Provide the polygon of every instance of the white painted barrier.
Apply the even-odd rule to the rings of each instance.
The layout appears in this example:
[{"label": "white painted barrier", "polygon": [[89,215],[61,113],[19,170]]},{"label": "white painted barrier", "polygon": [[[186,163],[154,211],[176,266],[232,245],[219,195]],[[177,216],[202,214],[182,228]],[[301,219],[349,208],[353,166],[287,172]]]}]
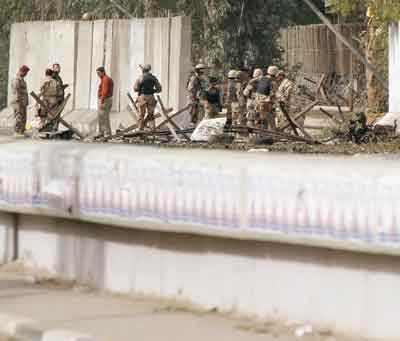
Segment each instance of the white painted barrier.
[{"label": "white painted barrier", "polygon": [[10,143],[0,149],[0,210],[63,217],[124,227],[199,234],[244,239],[277,241],[377,253],[400,254],[399,242],[400,178],[397,173],[399,161],[390,156],[346,157],[290,156],[235,152],[192,150],[173,150],[144,147],[92,145],[73,143],[28,143]]},{"label": "white painted barrier", "polygon": [[388,125],[393,126],[394,122],[397,121],[398,133],[400,132],[399,128],[400,118],[400,97],[399,93],[400,81],[400,27],[399,23],[391,23],[389,27],[389,61],[388,59],[389,67],[389,112],[376,123],[382,125]]},{"label": "white painted barrier", "polygon": [[[12,142],[2,144],[0,150],[0,211],[18,212],[18,255],[25,265],[36,267],[61,277],[110,291],[138,295],[149,295],[192,302],[204,308],[270,318],[287,319],[383,341],[399,340],[397,289],[400,280],[396,255],[400,254],[398,220],[400,188],[397,157],[325,157],[201,150],[188,150],[78,143]],[[2,231],[13,231],[13,215],[4,213],[0,215],[0,255],[5,254],[4,245],[10,245]],[[373,255],[331,250],[332,248],[387,254]]]}]

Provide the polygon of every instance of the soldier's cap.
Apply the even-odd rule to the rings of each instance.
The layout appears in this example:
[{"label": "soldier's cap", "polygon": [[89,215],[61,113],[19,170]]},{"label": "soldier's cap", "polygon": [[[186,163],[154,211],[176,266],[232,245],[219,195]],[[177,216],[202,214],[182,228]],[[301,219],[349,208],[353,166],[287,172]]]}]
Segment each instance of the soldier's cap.
[{"label": "soldier's cap", "polygon": [[101,66],[102,67],[99,67],[95,70],[98,72],[105,73],[105,68]]},{"label": "soldier's cap", "polygon": [[195,66],[195,70],[200,70],[205,69],[208,67],[204,64],[198,64]]},{"label": "soldier's cap", "polygon": [[142,70],[146,72],[151,71],[151,67],[152,68],[150,64],[145,64],[143,65],[141,64],[139,65]]},{"label": "soldier's cap", "polygon": [[21,66],[19,71],[23,73],[27,73],[31,70],[30,69],[28,66],[24,65]]},{"label": "soldier's cap", "polygon": [[278,72],[279,72],[279,68],[276,66],[270,66],[267,71],[267,74],[272,76],[276,77]]}]

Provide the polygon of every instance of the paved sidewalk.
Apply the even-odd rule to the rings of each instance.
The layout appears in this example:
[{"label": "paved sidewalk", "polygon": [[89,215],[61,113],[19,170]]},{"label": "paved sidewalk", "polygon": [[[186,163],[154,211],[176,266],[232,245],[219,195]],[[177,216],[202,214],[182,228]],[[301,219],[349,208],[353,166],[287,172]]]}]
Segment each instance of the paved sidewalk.
[{"label": "paved sidewalk", "polygon": [[[345,338],[333,337],[326,332],[313,335],[306,335],[300,338],[294,336],[294,327],[280,326],[270,323],[256,324],[250,321],[239,321],[211,313],[202,313],[190,312],[188,308],[172,306],[168,303],[142,299],[134,299],[127,297],[119,297],[97,293],[84,288],[73,288],[54,284],[36,285],[10,274],[0,274],[0,328],[1,326],[1,317],[13,316],[22,319],[32,320],[31,324],[37,329],[47,331],[55,329],[60,330],[67,330],[74,333],[86,335],[88,338],[63,338],[68,340],[125,341],[141,340],[162,341],[211,341],[215,340],[222,341],[292,341],[300,339],[306,341],[345,341]],[[40,335],[39,340],[62,340],[57,337],[50,337],[44,338]]]}]

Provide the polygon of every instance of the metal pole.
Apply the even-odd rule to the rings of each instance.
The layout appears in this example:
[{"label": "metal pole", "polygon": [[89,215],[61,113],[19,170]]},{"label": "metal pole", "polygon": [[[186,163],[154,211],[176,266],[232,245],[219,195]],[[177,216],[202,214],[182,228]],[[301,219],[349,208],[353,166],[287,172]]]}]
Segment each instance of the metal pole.
[{"label": "metal pole", "polygon": [[384,89],[387,91],[388,89],[387,85],[384,79],[380,75],[378,70],[371,64],[369,62],[365,56],[360,53],[357,49],[353,47],[349,41],[335,28],[329,20],[315,5],[311,0],[303,0],[321,20],[337,37],[346,47],[350,49],[350,50],[366,67],[368,69],[372,72]]}]

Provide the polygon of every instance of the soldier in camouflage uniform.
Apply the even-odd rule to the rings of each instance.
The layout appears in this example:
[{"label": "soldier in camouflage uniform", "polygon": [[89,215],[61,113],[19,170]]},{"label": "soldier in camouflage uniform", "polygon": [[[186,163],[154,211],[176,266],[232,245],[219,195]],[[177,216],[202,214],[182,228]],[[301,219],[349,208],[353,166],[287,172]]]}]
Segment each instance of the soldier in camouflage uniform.
[{"label": "soldier in camouflage uniform", "polygon": [[246,73],[243,71],[238,71],[236,75],[237,89],[237,94],[238,102],[239,106],[237,114],[233,114],[233,120],[235,124],[240,125],[246,125],[247,121],[246,114],[246,99],[244,95],[244,90],[247,84],[248,79]]},{"label": "soldier in camouflage uniform", "polygon": [[[53,71],[50,69],[46,69],[45,74],[45,78],[42,82],[40,90],[39,96],[46,105],[46,108],[39,107],[39,115],[42,119],[43,123],[47,120],[52,118],[52,116],[57,108],[59,104],[57,81],[53,77]],[[55,123],[48,127],[48,131],[57,131],[58,126],[57,122],[53,122]]]},{"label": "soldier in camouflage uniform", "polygon": [[230,129],[233,123],[233,119],[236,119],[240,114],[239,96],[238,89],[238,85],[237,81],[238,71],[234,70],[230,70],[228,73],[228,81],[227,86],[226,101],[225,105],[227,110],[227,118],[225,126],[225,129]]},{"label": "soldier in camouflage uniform", "polygon": [[11,86],[11,97],[12,95],[11,105],[14,111],[15,119],[15,126],[14,130],[16,135],[24,134],[26,126],[27,114],[27,107],[29,103],[28,93],[27,86],[25,79],[30,70],[25,64],[19,70],[15,79],[13,79]]},{"label": "soldier in camouflage uniform", "polygon": [[138,93],[139,97],[138,98],[139,110],[140,114],[139,121],[139,130],[143,130],[145,127],[146,113],[152,130],[155,128],[155,121],[154,114],[157,102],[154,96],[155,93],[159,93],[162,91],[162,87],[159,81],[151,72],[151,65],[145,65],[141,67],[143,73],[141,77],[136,80],[134,87],[134,91]]},{"label": "soldier in camouflage uniform", "polygon": [[256,90],[258,86],[259,79],[264,76],[263,75],[263,71],[260,69],[255,69],[253,73],[253,77],[248,83],[245,88],[243,93],[245,97],[247,100],[247,120],[248,124],[250,127],[254,127],[256,123],[259,119],[259,116],[256,109]]},{"label": "soldier in camouflage uniform", "polygon": [[278,105],[278,122],[280,123],[284,121],[284,117],[281,111],[281,105],[285,109],[288,114],[290,114],[291,104],[291,100],[292,94],[294,90],[294,83],[286,77],[285,71],[280,70],[277,74],[276,79],[279,85],[276,94],[276,101]]},{"label": "soldier in camouflage uniform", "polygon": [[275,80],[276,75],[279,70],[276,66],[272,66],[268,68],[266,76],[260,78],[257,85],[256,94],[256,109],[260,116],[259,127],[272,130],[276,129],[276,119],[275,114],[273,110],[273,105],[276,85]]},{"label": "soldier in camouflage uniform", "polygon": [[194,70],[194,73],[190,77],[187,84],[187,89],[189,96],[188,96],[190,107],[191,105],[190,114],[190,118],[193,125],[197,124],[199,119],[200,103],[200,98],[202,95],[202,82],[201,77],[206,67],[204,64],[197,64]]},{"label": "soldier in camouflage uniform", "polygon": [[65,89],[69,86],[68,84],[64,84],[62,79],[60,75],[61,69],[61,68],[60,64],[56,63],[54,64],[53,65],[53,77],[54,79],[57,83],[57,93],[58,103],[59,105],[62,104],[65,98]]}]

